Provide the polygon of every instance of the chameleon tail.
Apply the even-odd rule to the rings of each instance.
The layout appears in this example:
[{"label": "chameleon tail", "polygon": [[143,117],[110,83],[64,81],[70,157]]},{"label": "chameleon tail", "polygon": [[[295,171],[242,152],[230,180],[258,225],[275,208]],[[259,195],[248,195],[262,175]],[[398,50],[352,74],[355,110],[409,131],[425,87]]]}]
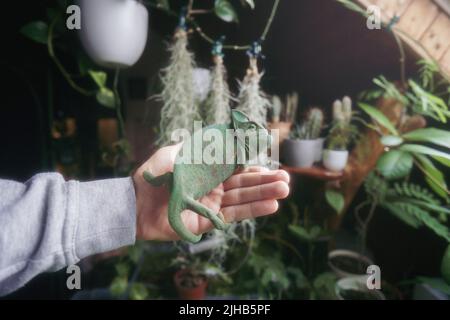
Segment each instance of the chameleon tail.
[{"label": "chameleon tail", "polygon": [[196,243],[200,241],[202,237],[201,235],[196,235],[188,230],[185,226],[181,218],[181,214],[185,207],[181,198],[177,201],[173,201],[174,195],[173,193],[170,202],[169,200],[168,216],[169,222],[174,231],[179,235],[182,240],[187,241],[192,243]]}]

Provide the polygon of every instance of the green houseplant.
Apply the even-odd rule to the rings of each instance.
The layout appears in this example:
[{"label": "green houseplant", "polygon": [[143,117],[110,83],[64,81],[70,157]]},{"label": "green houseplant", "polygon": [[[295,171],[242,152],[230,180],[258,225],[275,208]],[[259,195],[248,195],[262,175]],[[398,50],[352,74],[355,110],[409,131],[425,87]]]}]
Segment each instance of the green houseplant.
[{"label": "green houseplant", "polygon": [[352,111],[352,100],[347,96],[340,100],[336,100],[333,105],[333,123],[326,141],[326,148],[323,154],[323,164],[328,170],[338,172],[343,170],[347,163],[349,154],[348,149],[349,146],[357,136],[357,128],[352,123],[354,115]]},{"label": "green houseplant", "polygon": [[321,109],[317,108],[311,108],[307,114],[305,121],[300,125],[296,125],[294,129],[291,131],[290,138],[285,140],[283,147],[284,149],[284,157],[287,165],[295,167],[311,167],[315,161],[319,152],[320,154],[320,142],[319,138],[323,125],[323,113]]},{"label": "green houseplant", "polygon": [[[412,228],[426,227],[450,244],[450,231],[448,226],[449,204],[449,192],[446,182],[443,168],[450,167],[450,132],[446,127],[450,114],[447,106],[450,99],[450,84],[444,80],[439,81],[434,64],[423,60],[419,62],[421,69],[419,80],[409,79],[406,88],[402,90],[382,76],[373,80],[379,89],[366,92],[361,96],[368,101],[382,97],[395,99],[401,102],[404,106],[400,123],[391,123],[387,117],[369,103],[359,103],[360,108],[374,121],[367,126],[379,133],[381,142],[385,148],[385,152],[378,161],[375,170],[365,179],[365,188],[368,199],[358,207],[370,206],[369,213],[364,220],[357,214],[357,219],[363,230],[366,229],[378,206],[384,209]],[[410,178],[414,168],[423,174],[423,179],[413,183]],[[448,281],[448,270],[442,268],[442,277]],[[435,123],[436,127],[426,126],[427,120]],[[446,260],[444,254],[443,266]],[[417,124],[412,127],[410,123]],[[363,242],[365,237],[363,233]]]}]

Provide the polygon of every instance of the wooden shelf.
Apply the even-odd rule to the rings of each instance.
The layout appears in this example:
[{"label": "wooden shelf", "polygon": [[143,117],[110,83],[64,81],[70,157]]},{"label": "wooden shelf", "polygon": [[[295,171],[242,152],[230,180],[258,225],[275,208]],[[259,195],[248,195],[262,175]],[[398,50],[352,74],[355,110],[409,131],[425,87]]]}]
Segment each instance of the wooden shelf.
[{"label": "wooden shelf", "polygon": [[344,172],[335,172],[329,171],[323,167],[319,166],[316,166],[308,168],[291,167],[283,165],[282,164],[281,168],[289,173],[312,178],[324,181],[330,181],[341,180],[344,176]]}]

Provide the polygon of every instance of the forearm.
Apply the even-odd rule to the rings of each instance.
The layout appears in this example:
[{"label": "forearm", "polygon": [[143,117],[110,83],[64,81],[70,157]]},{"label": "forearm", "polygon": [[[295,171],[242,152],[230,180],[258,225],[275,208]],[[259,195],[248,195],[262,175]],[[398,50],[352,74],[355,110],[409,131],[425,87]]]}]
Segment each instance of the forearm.
[{"label": "forearm", "polygon": [[48,271],[55,271],[72,264],[89,255],[107,251],[131,244],[135,242],[136,222],[135,193],[131,178],[113,179],[82,183],[75,181],[65,181],[60,174],[41,174],[35,176],[24,184],[0,179],[0,295],[4,295],[17,289],[40,273]]}]

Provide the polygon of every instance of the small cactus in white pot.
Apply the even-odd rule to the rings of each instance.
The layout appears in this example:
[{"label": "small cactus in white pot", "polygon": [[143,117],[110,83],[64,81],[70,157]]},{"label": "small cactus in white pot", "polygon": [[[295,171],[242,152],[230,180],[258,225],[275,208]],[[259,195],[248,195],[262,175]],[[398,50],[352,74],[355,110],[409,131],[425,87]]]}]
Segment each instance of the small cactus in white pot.
[{"label": "small cactus in white pot", "polygon": [[352,109],[352,102],[350,98],[346,96],[342,100],[336,100],[333,105],[333,125],[327,138],[326,143],[326,148],[323,154],[323,164],[329,171],[338,172],[343,171],[347,165],[349,153],[348,148],[357,135],[357,128],[352,123],[353,114]]},{"label": "small cactus in white pot", "polygon": [[321,144],[319,138],[323,124],[323,112],[318,108],[312,108],[308,113],[306,120],[302,125],[296,125],[289,138],[285,140],[283,147],[284,149],[284,157],[287,165],[295,167],[311,167],[318,157],[321,152],[319,148]]}]

